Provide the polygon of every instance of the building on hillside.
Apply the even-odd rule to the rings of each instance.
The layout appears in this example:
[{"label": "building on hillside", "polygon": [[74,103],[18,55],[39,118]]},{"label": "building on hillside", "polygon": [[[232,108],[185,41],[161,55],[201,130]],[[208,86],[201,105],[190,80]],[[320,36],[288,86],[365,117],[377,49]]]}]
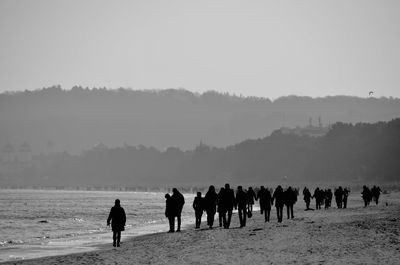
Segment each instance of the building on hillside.
[{"label": "building on hillside", "polygon": [[314,126],[312,122],[312,118],[309,118],[309,122],[308,126],[304,127],[300,127],[298,126],[294,128],[282,127],[280,130],[282,134],[293,134],[299,136],[303,136],[318,137],[323,136],[329,131],[331,127],[330,125],[324,127],[321,121],[321,117],[319,117],[318,120],[318,125]]}]

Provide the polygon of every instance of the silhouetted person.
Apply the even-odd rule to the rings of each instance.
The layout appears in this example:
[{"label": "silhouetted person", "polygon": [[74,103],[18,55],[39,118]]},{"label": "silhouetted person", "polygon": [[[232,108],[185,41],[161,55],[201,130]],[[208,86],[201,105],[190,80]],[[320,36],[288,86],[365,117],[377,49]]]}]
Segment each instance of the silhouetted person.
[{"label": "silhouetted person", "polygon": [[224,193],[224,189],[225,188],[221,187],[219,192],[218,195],[217,207],[219,222],[219,226],[222,227],[222,225],[226,223],[226,210],[224,206],[223,199]]},{"label": "silhouetted person", "polygon": [[176,188],[173,188],[173,194],[171,197],[173,208],[174,217],[177,217],[177,228],[176,232],[180,232],[181,222],[181,213],[185,202],[184,197]]},{"label": "silhouetted person", "polygon": [[364,207],[367,207],[369,204],[371,200],[372,196],[370,189],[366,186],[364,184],[363,189],[363,191],[361,192],[363,200],[364,200]]},{"label": "silhouetted person", "polygon": [[253,207],[255,199],[257,199],[256,195],[252,187],[249,187],[247,193],[247,195],[248,209],[251,214],[253,210]]},{"label": "silhouetted person", "polygon": [[120,201],[121,200],[117,199],[115,201],[115,205],[111,208],[107,221],[107,226],[110,226],[110,222],[112,227],[113,235],[113,246],[116,247],[120,247],[121,233],[121,231],[124,231],[124,229],[126,221],[126,215],[124,210],[120,205]]},{"label": "silhouetted person", "polygon": [[306,204],[306,210],[314,210],[310,208],[310,204],[312,195],[311,194],[308,188],[306,186],[303,190],[303,198]]},{"label": "silhouetted person", "polygon": [[260,213],[263,214],[264,212],[265,222],[269,222],[270,218],[271,204],[272,198],[271,194],[269,190],[264,188],[264,186],[261,186],[260,189],[257,194],[257,199],[259,200],[260,208]]},{"label": "silhouetted person", "polygon": [[204,200],[205,204],[205,208],[207,215],[207,225],[208,225],[210,229],[212,229],[214,221],[215,214],[216,212],[216,208],[218,200],[218,196],[213,185],[211,185],[205,196]]},{"label": "silhouetted person", "polygon": [[314,191],[314,193],[312,197],[313,198],[315,198],[316,205],[316,209],[321,209],[322,199],[323,194],[322,193],[318,186]]},{"label": "silhouetted person", "polygon": [[343,208],[347,208],[347,202],[350,191],[349,189],[345,188],[344,187],[343,194]]},{"label": "silhouetted person", "polygon": [[238,211],[239,219],[240,223],[240,227],[242,227],[246,226],[247,209],[248,203],[247,201],[248,197],[246,193],[246,192],[243,191],[242,186],[238,186],[238,189],[236,195],[236,200]]},{"label": "silhouetted person", "polygon": [[297,195],[295,189],[294,191],[290,185],[287,190],[284,193],[284,200],[287,210],[287,217],[288,219],[292,219],[294,218],[293,209],[293,205],[296,203],[297,199]]},{"label": "silhouetted person", "polygon": [[276,211],[277,209],[277,214],[278,222],[282,222],[283,214],[284,198],[285,200],[284,192],[281,186],[279,185],[278,185],[273,194],[272,203],[275,203]]},{"label": "silhouetted person", "polygon": [[168,219],[170,228],[168,232],[170,233],[174,232],[174,217],[175,219],[174,212],[174,208],[172,200],[170,194],[166,193],[165,196],[166,202],[165,215]]},{"label": "silhouetted person", "polygon": [[372,199],[375,201],[376,205],[378,205],[380,195],[381,191],[382,190],[378,187],[374,185],[372,189],[371,190]]},{"label": "silhouetted person", "polygon": [[201,193],[202,192],[197,192],[197,196],[194,198],[193,205],[192,204],[194,211],[195,209],[195,228],[200,228],[202,215],[204,210],[204,198],[202,198]]},{"label": "silhouetted person", "polygon": [[337,208],[342,208],[343,196],[343,190],[341,186],[339,186],[339,188],[335,190],[334,194],[336,203],[337,204]]},{"label": "silhouetted person", "polygon": [[[230,185],[229,184],[225,184],[225,187],[224,192],[222,198],[223,208],[226,210],[224,220],[224,228],[229,229],[231,220],[233,208],[237,209],[236,202],[234,192],[230,187]],[[226,216],[227,214],[227,218]]]},{"label": "silhouetted person", "polygon": [[327,189],[325,193],[326,198],[325,203],[325,208],[329,208],[331,207],[332,197],[333,199],[333,194],[331,189]]}]

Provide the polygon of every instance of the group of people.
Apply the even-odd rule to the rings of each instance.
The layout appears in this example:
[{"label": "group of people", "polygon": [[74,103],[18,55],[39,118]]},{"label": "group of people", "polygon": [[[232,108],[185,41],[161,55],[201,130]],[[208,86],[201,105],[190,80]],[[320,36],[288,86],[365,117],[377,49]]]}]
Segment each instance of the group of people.
[{"label": "group of people", "polygon": [[260,206],[260,213],[264,214],[265,222],[269,222],[270,218],[271,207],[275,204],[277,211],[278,222],[282,222],[283,216],[283,209],[286,204],[288,218],[294,218],[293,209],[293,205],[297,202],[298,191],[289,186],[285,191],[280,185],[273,191],[261,186],[257,193],[250,186],[246,191],[242,186],[238,186],[235,194],[234,190],[230,188],[230,184],[225,184],[225,186],[220,188],[219,192],[217,194],[214,185],[210,186],[205,196],[203,198],[201,192],[197,192],[197,196],[195,197],[192,205],[195,212],[195,227],[200,229],[201,220],[203,213],[206,212],[207,216],[207,226],[212,229],[214,224],[214,218],[216,213],[218,213],[219,226],[228,229],[230,226],[233,209],[237,209],[239,219],[240,227],[245,227],[246,225],[247,218],[251,218],[253,214],[253,205],[258,199]]},{"label": "group of people", "polygon": [[310,207],[311,199],[315,198],[316,209],[321,209],[321,206],[324,206],[325,210],[331,207],[333,196],[335,196],[335,200],[336,202],[337,208],[347,208],[347,200],[351,189],[345,188],[343,189],[340,185],[332,194],[332,189],[322,189],[318,187],[315,189],[313,195],[306,186],[303,190],[303,198],[306,204],[306,210],[315,210]]},{"label": "group of people", "polygon": [[377,206],[378,205],[381,189],[375,185],[370,189],[366,186],[364,185],[361,193],[364,203],[364,207],[367,207],[373,199]]},{"label": "group of people", "polygon": [[[205,211],[207,215],[207,225],[212,230],[214,223],[214,216],[218,213],[219,226],[228,229],[230,226],[233,209],[237,209],[239,218],[240,227],[246,227],[246,219],[252,217],[253,205],[258,199],[260,207],[260,213],[264,215],[265,222],[269,222],[271,209],[274,204],[276,208],[278,222],[282,222],[283,216],[283,209],[286,205],[287,213],[287,218],[294,218],[293,207],[297,201],[298,190],[289,186],[285,191],[279,184],[275,190],[269,189],[262,186],[255,192],[251,186],[246,190],[241,186],[237,187],[236,194],[229,184],[225,184],[217,193],[215,188],[212,184],[203,198],[201,192],[197,192],[192,205],[195,212],[195,227],[200,229],[202,215]],[[332,194],[332,189],[321,189],[317,187],[312,195],[307,186],[303,190],[303,197],[306,204],[306,210],[314,210],[310,208],[311,199],[315,198],[316,205],[316,209],[320,209],[323,204],[327,210],[330,206],[334,195],[337,208],[346,208],[350,189],[339,186]],[[183,195],[174,187],[171,194],[165,194],[166,202],[165,216],[168,218],[170,227],[169,232],[179,232],[181,228],[181,215],[185,200]],[[111,209],[107,221],[107,225],[112,227],[113,235],[113,247],[120,247],[121,231],[124,231],[126,220],[126,215],[124,210],[120,204],[120,200],[116,199],[115,204]],[[372,200],[378,205],[381,189],[375,185],[370,189],[364,185],[361,194],[364,201],[364,207],[368,206]],[[175,231],[175,217],[177,220],[177,228]]]},{"label": "group of people", "polygon": [[165,194],[166,204],[165,215],[168,219],[170,228],[168,232],[173,233],[171,232],[175,232],[175,217],[177,220],[177,227],[176,232],[180,232],[181,224],[181,215],[183,207],[185,203],[185,200],[183,195],[175,188],[173,188],[172,191],[172,195],[168,194],[169,193]]}]

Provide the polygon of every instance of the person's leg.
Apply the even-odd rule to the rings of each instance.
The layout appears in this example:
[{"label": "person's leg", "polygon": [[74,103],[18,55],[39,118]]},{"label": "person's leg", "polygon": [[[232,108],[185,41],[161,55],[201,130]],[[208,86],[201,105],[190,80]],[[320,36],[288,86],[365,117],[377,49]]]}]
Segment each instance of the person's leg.
[{"label": "person's leg", "polygon": [[244,207],[243,212],[243,227],[247,226],[246,225],[247,214],[247,210],[246,207]]},{"label": "person's leg", "polygon": [[232,210],[228,210],[228,214],[227,227],[228,229],[230,226],[232,214]]},{"label": "person's leg", "polygon": [[113,231],[113,246],[116,247],[116,231]]},{"label": "person's leg", "polygon": [[290,206],[291,219],[295,218],[294,217],[293,210],[293,205]]},{"label": "person's leg", "polygon": [[270,213],[271,209],[270,208],[265,210],[267,214],[267,222],[271,221],[270,220]]},{"label": "person's leg", "polygon": [[242,208],[238,208],[238,214],[240,226],[241,228],[242,226],[243,221],[242,220],[243,218],[242,213],[243,215],[242,210]]},{"label": "person's leg", "polygon": [[121,233],[121,231],[118,231],[117,234],[117,247],[120,247]]},{"label": "person's leg", "polygon": [[290,212],[289,214],[290,206],[288,205],[286,205],[287,213],[287,219],[290,219]]},{"label": "person's leg", "polygon": [[209,224],[210,222],[210,228],[212,228],[214,223],[215,213],[216,212],[211,212],[210,215],[210,219]]},{"label": "person's leg", "polygon": [[276,206],[277,218],[279,223],[279,207]]},{"label": "person's leg", "polygon": [[178,215],[177,218],[177,230],[175,231],[180,232],[181,224],[181,215]]},{"label": "person's leg", "polygon": [[170,228],[169,232],[174,232],[174,229],[175,217],[169,216],[171,217],[168,217]]},{"label": "person's leg", "polygon": [[265,221],[266,223],[268,218],[267,215],[268,214],[267,211],[269,210],[265,209],[264,216]]}]

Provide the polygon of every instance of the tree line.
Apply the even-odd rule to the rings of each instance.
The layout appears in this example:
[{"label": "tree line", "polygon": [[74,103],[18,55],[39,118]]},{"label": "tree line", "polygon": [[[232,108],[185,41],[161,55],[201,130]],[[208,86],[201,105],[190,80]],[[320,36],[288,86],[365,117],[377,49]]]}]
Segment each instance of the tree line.
[{"label": "tree line", "polygon": [[[223,148],[212,147],[201,143],[193,150],[183,151],[179,148],[171,147],[161,151],[153,147],[124,145],[123,147],[109,148],[103,145],[97,146],[78,155],[72,155],[65,152],[35,156],[32,164],[17,173],[11,181],[29,184],[79,186],[77,185],[102,186],[113,185],[126,186],[149,185],[180,185],[233,182],[248,183],[265,183],[269,181],[281,181],[286,178],[292,182],[299,181],[398,181],[400,177],[400,165],[398,161],[400,154],[400,119],[395,119],[388,122],[350,124],[341,122],[335,123],[327,134],[321,137],[298,136],[293,134],[285,134],[278,130],[266,137],[253,140],[248,140]],[[4,174],[0,178],[6,178]]]}]

